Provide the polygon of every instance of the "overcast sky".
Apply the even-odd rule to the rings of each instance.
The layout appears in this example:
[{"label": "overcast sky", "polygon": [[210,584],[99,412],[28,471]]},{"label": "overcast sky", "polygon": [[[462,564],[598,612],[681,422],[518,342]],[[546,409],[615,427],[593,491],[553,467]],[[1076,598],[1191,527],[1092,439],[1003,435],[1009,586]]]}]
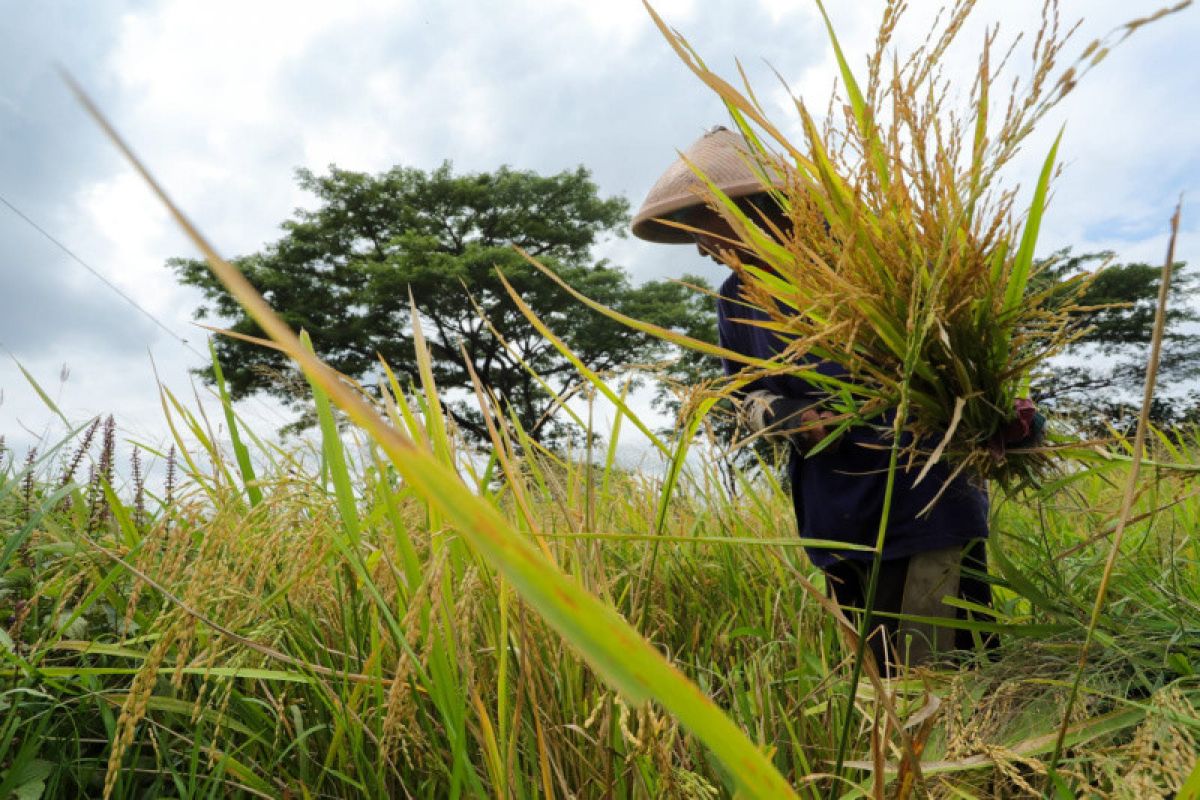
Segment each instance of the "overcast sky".
[{"label": "overcast sky", "polygon": [[[95,0],[79,3],[0,1],[0,195],[194,347],[205,351],[205,333],[189,323],[197,296],[175,284],[163,261],[192,252],[147,192],[70,97],[54,70],[61,63],[78,78],[218,248],[228,256],[251,252],[277,237],[279,223],[309,199],[295,188],[295,167],[382,170],[396,164],[430,168],[449,158],[459,170],[489,170],[503,164],[550,173],[586,164],[605,195],[622,194],[635,206],[675,153],[725,116],[719,103],[675,58],[638,1],[596,0],[259,2],[252,0]],[[1161,260],[1167,220],[1180,191],[1200,202],[1200,10],[1190,10],[1138,33],[1085,80],[1015,164],[1009,179],[1029,186],[1058,124],[1067,122],[1061,153],[1066,164],[1044,227],[1042,253],[1068,244],[1080,251],[1112,248],[1123,259]],[[0,340],[75,420],[115,412],[125,437],[159,443],[165,434],[150,357],[173,392],[190,395],[189,369],[200,361],[189,349],[131,306],[10,209],[0,204]],[[831,55],[811,0],[661,1],[655,6],[718,69],[734,77],[734,57],[741,57],[777,120],[789,127],[794,117],[766,61],[814,106],[823,109],[834,77]],[[7,354],[0,356],[0,432],[19,452],[48,428],[51,417]],[[631,238],[606,243],[601,252],[642,280],[708,269],[689,248],[654,247]],[[1064,18],[1088,14],[1071,54],[1131,16],[1151,12],[1160,2],[1063,0]],[[829,2],[844,48],[861,71],[882,2]],[[999,21],[1008,32],[1035,27],[1037,0],[980,0],[977,22]],[[900,42],[910,42],[927,26],[934,3],[918,2]],[[1180,257],[1191,259],[1200,210],[1186,207]],[[285,421],[263,403],[247,403],[242,412],[269,430]]]}]

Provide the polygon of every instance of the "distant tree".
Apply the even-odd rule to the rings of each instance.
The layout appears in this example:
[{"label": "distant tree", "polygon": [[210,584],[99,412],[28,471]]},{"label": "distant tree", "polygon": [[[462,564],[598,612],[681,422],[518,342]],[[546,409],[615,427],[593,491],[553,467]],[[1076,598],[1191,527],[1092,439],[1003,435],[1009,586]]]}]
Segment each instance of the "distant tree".
[{"label": "distant tree", "polygon": [[[514,245],[540,260],[588,296],[626,313],[661,325],[689,327],[694,310],[689,291],[674,283],[654,282],[634,286],[621,268],[591,261],[591,249],[601,235],[622,232],[628,213],[624,198],[600,198],[586,168],[548,176],[503,167],[493,172],[456,175],[448,162],[430,172],[400,166],[376,175],[331,168],[325,176],[299,169],[298,183],[319,200],[315,210],[299,210],[283,224],[284,236],[260,252],[235,259],[236,265],[293,328],[308,330],[320,355],[334,368],[367,384],[379,378],[379,355],[405,380],[418,380],[408,293],[413,296],[432,355],[435,378],[443,390],[471,388],[460,345],[487,387],[504,401],[534,439],[550,443],[567,431],[554,413],[556,403],[578,389],[581,379],[574,367],[526,321],[495,275],[498,267],[519,295],[591,369],[602,372],[657,358],[667,352],[664,344],[586,309],[526,262]],[[262,390],[298,405],[305,396],[293,367],[279,352],[221,336],[216,347],[235,398]],[[176,258],[167,262],[184,283],[202,289],[204,301],[195,316],[220,318],[231,330],[259,337],[263,333],[199,260]],[[445,407],[462,429],[481,439],[487,429],[476,404],[461,393]],[[489,329],[485,318],[503,337],[508,347]]]},{"label": "distant tree", "polygon": [[[1133,416],[1140,403],[1162,267],[1140,263],[1110,264],[1097,275],[1080,300],[1080,305],[1101,307],[1080,315],[1080,323],[1090,329],[1066,353],[1058,368],[1036,386],[1040,401],[1092,428]],[[1153,420],[1165,426],[1195,419],[1200,408],[1200,398],[1193,392],[1180,394],[1179,389],[1200,376],[1200,338],[1189,327],[1200,321],[1200,315],[1190,297],[1197,281],[1182,262],[1173,265],[1165,334],[1157,381],[1159,391],[1150,412]],[[1092,269],[1114,256],[1108,252],[1071,256],[1068,250],[1057,253],[1039,277],[1040,286]]]}]

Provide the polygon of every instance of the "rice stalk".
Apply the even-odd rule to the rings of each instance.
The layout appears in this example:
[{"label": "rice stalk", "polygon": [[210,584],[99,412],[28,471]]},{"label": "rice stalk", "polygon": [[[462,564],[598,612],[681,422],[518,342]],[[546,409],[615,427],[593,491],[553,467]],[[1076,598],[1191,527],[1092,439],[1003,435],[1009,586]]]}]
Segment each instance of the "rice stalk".
[{"label": "rice stalk", "polygon": [[[881,570],[883,547],[887,532],[897,468],[901,450],[901,426],[906,418],[909,400],[908,391],[909,381],[905,380],[901,385],[900,407],[894,419],[894,433],[889,454],[888,467],[880,518],[864,602],[864,609],[857,633],[857,641],[849,687],[846,713],[838,743],[835,763],[833,772],[835,779],[840,778],[850,743],[851,724],[854,718],[853,711],[867,651],[866,643],[873,629],[875,600]],[[919,765],[919,758],[913,762]],[[874,661],[873,655],[869,658]]]},{"label": "rice stalk", "polygon": [[1089,652],[1101,615],[1115,564],[1131,513],[1137,490],[1137,484],[1149,426],[1149,412],[1154,393],[1163,336],[1165,328],[1167,303],[1182,205],[1180,200],[1171,219],[1167,256],[1161,274],[1150,352],[1148,357],[1142,403],[1133,446],[1132,459],[1120,510],[1102,575],[1095,597],[1085,637],[1080,650],[1079,661],[1050,764],[1051,770],[1056,766],[1061,756],[1067,729],[1087,662]]}]

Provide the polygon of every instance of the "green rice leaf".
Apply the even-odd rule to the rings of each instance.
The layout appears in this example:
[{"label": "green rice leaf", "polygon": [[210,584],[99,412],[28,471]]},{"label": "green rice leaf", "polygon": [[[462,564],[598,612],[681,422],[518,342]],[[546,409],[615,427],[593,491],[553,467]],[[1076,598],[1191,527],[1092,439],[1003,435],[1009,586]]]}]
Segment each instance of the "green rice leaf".
[{"label": "green rice leaf", "polygon": [[[328,395],[320,383],[310,378],[309,382],[313,393],[322,439],[322,449],[324,460],[332,481],[343,528],[352,547],[358,548],[361,538],[361,532],[357,505],[342,443]],[[306,331],[300,331],[300,342],[306,351],[312,353],[312,342]]]},{"label": "green rice leaf", "polygon": [[72,427],[70,422],[63,413],[36,380],[21,363],[14,358],[14,362],[25,378],[41,400],[68,428]]},{"label": "green rice leaf", "polygon": [[1024,301],[1030,275],[1041,222],[1045,208],[1048,189],[1054,170],[1057,154],[1063,131],[1060,130],[1043,165],[1031,204],[1019,247],[1014,260],[1005,290],[1004,311],[1005,315],[1010,314]]},{"label": "green rice leaf", "polygon": [[987,140],[987,129],[989,106],[989,91],[991,78],[989,68],[989,47],[985,36],[985,43],[981,57],[979,76],[979,92],[976,108],[976,115],[973,139],[969,189],[970,193],[967,204],[966,226],[969,228],[974,218],[975,207],[982,191],[982,179]]},{"label": "green rice leaf", "polygon": [[422,388],[425,394],[425,417],[430,441],[436,453],[447,464],[452,464],[453,460],[449,450],[449,441],[445,417],[433,374],[432,359],[427,343],[424,337],[418,309],[410,289],[409,295],[410,305],[410,319],[413,330],[414,347]]},{"label": "green rice leaf", "polygon": [[[623,323],[634,329],[680,346],[708,355],[755,367],[769,369],[780,366],[771,361],[749,357],[742,353],[724,348],[707,341],[693,338],[670,329],[636,319],[595,301],[580,292],[568,284],[554,272],[518,248],[527,261],[564,290],[590,308],[612,319]],[[659,450],[667,455],[665,447]]]},{"label": "green rice leaf", "polygon": [[257,506],[262,500],[262,491],[258,484],[248,449],[241,439],[238,422],[233,409],[232,400],[227,388],[222,369],[213,342],[210,337],[209,347],[212,364],[220,399],[236,460],[243,479],[243,483],[251,506]]},{"label": "green rice leaf", "polygon": [[1179,800],[1197,800],[1200,796],[1200,757],[1198,757],[1195,765],[1190,773],[1180,788],[1178,796]]},{"label": "green rice leaf", "polygon": [[870,160],[876,176],[885,192],[890,184],[890,178],[886,153],[863,94],[845,57],[826,10],[821,0],[815,0],[823,19],[851,105],[855,120],[862,136],[868,143]]},{"label": "green rice leaf", "polygon": [[567,358],[584,377],[613,404],[629,417],[630,421],[637,427],[664,456],[670,457],[670,450],[626,405],[597,374],[585,365],[567,344],[546,327],[544,323],[512,287],[498,268],[497,275],[517,307],[535,329],[555,347],[563,356]]}]

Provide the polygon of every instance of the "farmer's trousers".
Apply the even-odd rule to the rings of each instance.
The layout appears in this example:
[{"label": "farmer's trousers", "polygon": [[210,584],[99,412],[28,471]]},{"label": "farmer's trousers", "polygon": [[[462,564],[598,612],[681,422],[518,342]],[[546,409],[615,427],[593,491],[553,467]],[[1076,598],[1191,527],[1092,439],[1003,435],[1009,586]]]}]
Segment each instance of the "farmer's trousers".
[{"label": "farmer's trousers", "polygon": [[[991,608],[991,587],[983,577],[987,573],[985,540],[975,540],[966,546],[947,548],[881,562],[874,604],[875,612],[913,616],[967,619],[966,613],[942,602],[944,596],[956,597],[982,607]],[[999,645],[996,634],[974,634],[970,631],[881,616],[874,618],[868,643],[880,668],[892,672],[897,664],[918,665],[948,651],[973,649],[977,643],[989,650]],[[843,560],[825,569],[830,595],[854,618],[864,609],[871,566],[870,562]],[[980,619],[981,615],[972,615],[977,621],[990,621],[991,617]]]}]

